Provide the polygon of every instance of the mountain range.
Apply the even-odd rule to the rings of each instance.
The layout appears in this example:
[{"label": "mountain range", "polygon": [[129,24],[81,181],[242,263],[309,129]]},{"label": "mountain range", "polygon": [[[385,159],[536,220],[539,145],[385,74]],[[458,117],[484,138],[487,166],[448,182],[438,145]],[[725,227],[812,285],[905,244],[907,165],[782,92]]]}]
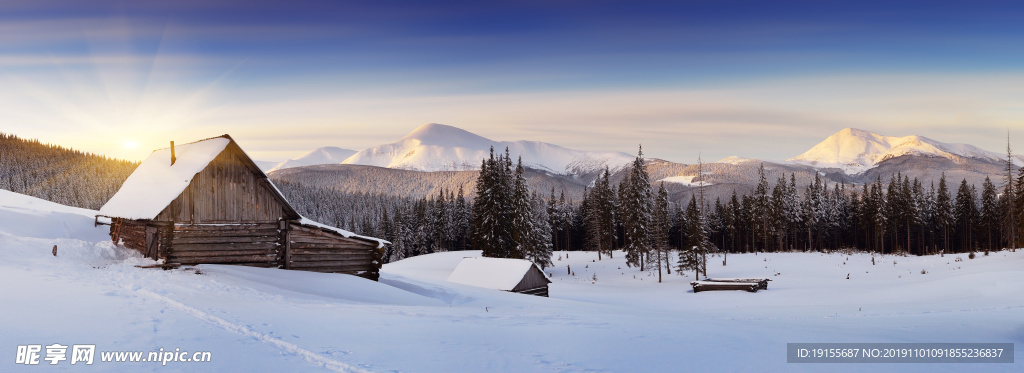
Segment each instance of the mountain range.
[{"label": "mountain range", "polygon": [[[530,171],[531,186],[545,193],[549,189],[564,190],[568,198],[578,198],[606,166],[613,172],[613,182],[620,180],[635,156],[619,152],[580,151],[537,141],[494,141],[455,127],[439,124],[428,124],[419,127],[393,143],[379,145],[358,151],[339,161],[341,157],[353,151],[337,148],[318,148],[298,158],[277,164],[270,174],[275,179],[303,182],[350,192],[383,193],[416,196],[436,194],[438,190],[463,187],[469,195],[475,186],[475,175],[481,160],[489,156],[491,146],[499,153],[507,147],[512,158],[520,157]],[[832,183],[862,184],[880,179],[885,181],[897,173],[926,182],[936,182],[944,173],[951,183],[964,179],[979,186],[987,175],[997,181],[1005,168],[1005,156],[966,144],[946,143],[919,136],[893,137],[847,127],[801,154],[783,161],[766,161],[735,156],[702,165],[703,175],[698,174],[698,165],[649,158],[649,172],[653,183],[664,182],[671,198],[677,201],[688,197],[703,183],[706,195],[728,198],[730,192],[747,193],[758,183],[760,166],[764,166],[768,180],[773,184],[781,176],[793,175],[801,187],[813,182],[816,176]],[[1024,156],[1014,159],[1016,164],[1024,164]]]},{"label": "mountain range", "polygon": [[359,151],[341,163],[420,171],[462,171],[479,169],[482,159],[489,157],[489,151],[501,152],[507,149],[513,158],[521,157],[524,166],[554,174],[567,175],[587,174],[602,170],[607,166],[615,171],[633,161],[633,156],[620,152],[593,152],[573,150],[547,143],[534,141],[494,141],[455,127],[434,123],[421,126],[395,142],[376,146]]}]

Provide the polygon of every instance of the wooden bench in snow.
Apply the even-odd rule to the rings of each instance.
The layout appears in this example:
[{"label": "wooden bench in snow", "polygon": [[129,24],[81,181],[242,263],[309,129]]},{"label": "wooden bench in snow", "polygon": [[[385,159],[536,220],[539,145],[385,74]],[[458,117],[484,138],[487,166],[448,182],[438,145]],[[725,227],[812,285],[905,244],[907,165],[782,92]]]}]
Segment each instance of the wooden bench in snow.
[{"label": "wooden bench in snow", "polygon": [[772,280],[768,278],[708,278],[703,281],[714,282],[741,283],[757,283],[760,290],[767,290],[768,286],[768,281]]},{"label": "wooden bench in snow", "polygon": [[705,281],[695,281],[691,282],[694,292],[724,290],[741,290],[751,292],[757,292],[760,286],[758,282],[727,282]]},{"label": "wooden bench in snow", "polygon": [[490,258],[482,257],[468,257],[463,259],[446,280],[450,282],[491,289],[548,297],[548,284],[551,282],[535,264],[529,261],[520,259]]}]

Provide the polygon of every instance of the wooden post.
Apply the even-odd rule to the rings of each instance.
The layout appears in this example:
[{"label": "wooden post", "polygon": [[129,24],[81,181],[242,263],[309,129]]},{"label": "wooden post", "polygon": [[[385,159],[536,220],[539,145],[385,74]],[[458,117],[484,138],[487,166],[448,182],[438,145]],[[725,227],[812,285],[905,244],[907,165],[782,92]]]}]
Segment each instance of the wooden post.
[{"label": "wooden post", "polygon": [[157,259],[157,242],[156,238],[157,228],[152,226],[147,225],[144,230],[145,234],[145,250],[144,256],[150,258]]},{"label": "wooden post", "polygon": [[174,142],[175,141],[170,141],[171,161],[171,165],[173,166],[176,161]]}]

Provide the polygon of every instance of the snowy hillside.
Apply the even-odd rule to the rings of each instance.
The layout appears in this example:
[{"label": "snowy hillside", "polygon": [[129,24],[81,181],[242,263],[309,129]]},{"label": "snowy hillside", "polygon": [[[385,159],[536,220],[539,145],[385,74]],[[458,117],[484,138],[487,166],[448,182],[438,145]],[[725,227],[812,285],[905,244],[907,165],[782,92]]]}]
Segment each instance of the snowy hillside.
[{"label": "snowy hillside", "polygon": [[966,144],[945,143],[919,136],[892,137],[852,128],[846,128],[829,137],[802,154],[787,160],[794,163],[812,166],[818,168],[838,168],[849,174],[861,173],[876,166],[880,161],[905,155],[913,155],[936,156],[958,161],[965,158],[991,162],[1005,161],[1005,155],[988,151]]},{"label": "snowy hillside", "polygon": [[99,241],[110,239],[105,230],[98,230],[93,227],[94,218],[98,211],[71,207],[5,190],[0,190],[0,235],[7,236],[18,236],[53,239],[75,238]]},{"label": "snowy hillside", "polygon": [[[708,270],[715,277],[771,277],[768,290],[751,293],[736,291],[693,293],[688,285],[693,273],[667,275],[658,284],[656,274],[625,266],[622,252],[600,261],[590,252],[555,252],[549,274],[551,299],[479,288],[445,281],[463,257],[480,256],[478,251],[427,254],[383,266],[380,283],[345,275],[208,264],[172,270],[136,267],[154,262],[112,244],[106,236],[107,226],[93,227],[91,210],[72,209],[13,193],[0,194],[0,224],[26,223],[0,232],[0,303],[0,347],[13,355],[19,345],[96,344],[94,365],[69,370],[136,371],[224,371],[593,372],[706,371],[781,372],[800,371],[959,372],[1021,372],[1024,361],[1008,364],[830,364],[786,364],[786,342],[997,342],[1024,343],[1024,289],[1018,283],[1024,275],[1024,251],[994,253],[971,260],[962,255],[907,257],[854,254],[789,253],[729,255],[727,267],[716,257]],[[117,362],[100,360],[111,352],[160,351],[211,352],[209,362]],[[8,363],[3,371],[36,371],[43,367]],[[60,361],[57,369],[69,369],[70,361]],[[51,255],[52,245],[59,245],[58,256]]]},{"label": "snowy hillside", "polygon": [[270,168],[267,172],[283,169],[297,167],[326,164],[339,164],[357,152],[356,151],[337,147],[332,147],[328,146],[315,149],[308,152],[299,157],[281,162]]},{"label": "snowy hillside", "polygon": [[724,158],[713,163],[723,163],[727,164],[736,165],[752,162],[761,162],[755,159],[744,158],[737,156],[731,156]]},{"label": "snowy hillside", "polygon": [[617,152],[590,152],[573,150],[547,143],[532,141],[522,141],[508,142],[491,140],[455,127],[439,124],[426,124],[416,129],[398,141],[365,149],[346,159],[343,163],[422,171],[455,171],[479,169],[481,160],[489,156],[489,150],[493,146],[496,152],[502,152],[507,147],[513,160],[521,156],[525,166],[559,174],[581,174],[602,170],[607,164],[613,171],[633,161],[633,155]]}]

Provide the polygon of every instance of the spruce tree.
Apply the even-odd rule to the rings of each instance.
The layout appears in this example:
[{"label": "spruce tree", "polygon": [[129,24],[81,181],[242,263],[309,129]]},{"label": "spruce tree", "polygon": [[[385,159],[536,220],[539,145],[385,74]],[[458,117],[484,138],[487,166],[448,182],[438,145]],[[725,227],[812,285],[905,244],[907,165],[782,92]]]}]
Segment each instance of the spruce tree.
[{"label": "spruce tree", "polygon": [[742,231],[740,228],[743,224],[743,217],[742,206],[735,190],[733,190],[729,204],[729,231],[730,251],[734,252],[738,252],[738,243],[741,239]]},{"label": "spruce tree", "polygon": [[512,236],[515,243],[510,252],[504,257],[525,259],[527,252],[533,252],[533,236],[535,232],[532,207],[532,201],[524,175],[525,171],[520,157],[517,162],[513,183],[513,191],[511,201],[511,224]]},{"label": "spruce tree", "polygon": [[975,222],[974,216],[976,212],[975,201],[972,192],[965,179],[963,179],[959,187],[955,201],[955,218],[958,241],[958,252],[973,251],[973,241],[972,232]]},{"label": "spruce tree", "polygon": [[[765,175],[763,162],[759,168],[759,181],[754,192],[753,218],[756,225],[754,229],[757,235],[757,240],[760,244],[760,250],[765,252],[767,248],[769,223],[771,219],[771,203],[769,193],[769,185]],[[757,243],[753,243],[755,252],[758,250]]]},{"label": "spruce tree", "polygon": [[610,175],[609,169],[606,167],[604,173],[596,180],[590,196],[594,215],[597,227],[598,258],[601,259],[603,252],[611,257],[614,248],[616,239],[615,232],[615,215],[616,210],[615,201],[616,200],[609,181]]},{"label": "spruce tree", "polygon": [[930,207],[922,185],[915,177],[913,184],[912,199],[913,197],[915,209],[913,218],[914,226],[918,227],[917,232],[917,245],[916,254],[921,256],[925,254],[927,244],[926,240],[926,236]]},{"label": "spruce tree", "polygon": [[1015,188],[1015,181],[1013,175],[1013,158],[1008,131],[1007,138],[1007,157],[1005,170],[1006,174],[1004,190],[1004,195],[1006,199],[1005,220],[1005,236],[1007,241],[1008,247],[1015,251],[1017,240],[1018,226],[1018,210],[1017,203],[1018,198],[1024,198],[1019,195],[1018,188]]},{"label": "spruce tree", "polygon": [[472,208],[471,233],[470,239],[473,247],[482,251],[482,256],[496,256],[498,248],[496,243],[498,218],[498,208],[494,190],[496,185],[492,169],[495,165],[493,148],[491,148],[490,157],[482,162],[476,186],[476,194]]},{"label": "spruce tree", "polygon": [[1014,250],[1021,246],[1021,241],[1024,241],[1024,214],[1024,167],[1018,168],[1018,175],[1015,184],[1015,190],[1012,196],[1012,200],[1016,203],[1012,203],[1012,211],[1016,212],[1015,217],[1010,223],[1015,225],[1014,234],[1016,244],[1011,246]]},{"label": "spruce tree", "polygon": [[600,260],[600,237],[593,198],[594,193],[593,189],[584,188],[583,195],[579,208],[579,214],[583,223],[584,242],[583,243],[584,250],[597,252]]},{"label": "spruce tree", "polygon": [[685,218],[679,220],[684,223],[682,228],[686,233],[686,238],[679,250],[677,257],[677,274],[684,275],[686,271],[695,271],[695,280],[699,280],[700,271],[703,266],[701,260],[700,249],[696,243],[701,240],[699,231],[700,219],[695,196],[691,195],[691,199],[685,210]]},{"label": "spruce tree", "polygon": [[772,190],[770,206],[770,231],[774,237],[774,251],[780,251],[784,250],[784,241],[787,234],[788,220],[785,215],[786,193],[787,186],[784,176],[780,176]]},{"label": "spruce tree", "polygon": [[949,252],[949,229],[954,221],[952,199],[946,184],[945,173],[942,174],[936,196],[935,218],[938,226],[942,231],[943,247],[943,253]]},{"label": "spruce tree", "polygon": [[917,211],[918,207],[914,198],[913,186],[910,181],[908,176],[905,175],[900,190],[900,198],[903,209],[900,214],[902,222],[905,228],[905,239],[906,241],[905,252],[909,252],[911,249],[911,227],[914,222],[917,215]]},{"label": "spruce tree", "polygon": [[994,249],[993,243],[994,237],[994,233],[998,232],[998,225],[999,221],[997,199],[997,193],[994,185],[989,177],[986,177],[982,187],[980,220],[980,227],[982,234],[980,238],[985,240],[985,251],[988,252]]},{"label": "spruce tree", "polygon": [[551,232],[550,227],[547,223],[548,219],[544,200],[534,192],[531,198],[531,207],[533,226],[533,231],[530,238],[531,242],[529,249],[526,253],[527,259],[538,265],[542,269],[552,266],[552,257],[553,253],[551,239]]},{"label": "spruce tree", "polygon": [[708,255],[715,252],[716,248],[709,238],[706,221],[702,217],[695,197],[691,196],[691,200],[687,207],[685,214],[686,218],[687,241],[684,247],[680,252],[678,257],[677,266],[678,272],[682,275],[684,271],[691,270],[695,270],[695,278],[699,279],[700,274],[707,276],[706,266]]},{"label": "spruce tree", "polygon": [[641,271],[645,270],[644,263],[650,251],[650,234],[652,199],[650,188],[649,177],[646,171],[646,166],[641,147],[631,169],[629,178],[620,187],[620,194],[624,197],[620,200],[623,217],[623,224],[625,231],[624,238],[627,266],[639,266]]},{"label": "spruce tree", "polygon": [[471,207],[465,199],[463,187],[460,184],[455,204],[455,211],[454,226],[456,241],[455,246],[455,250],[467,250],[470,236]]},{"label": "spruce tree", "polygon": [[668,260],[667,256],[668,250],[668,237],[671,224],[670,219],[668,195],[664,187],[664,181],[659,186],[658,194],[654,206],[652,226],[652,242],[656,257],[655,264],[658,268],[659,283],[662,281],[662,264],[668,265]]},{"label": "spruce tree", "polygon": [[[800,202],[795,179],[795,174],[791,172],[789,183],[785,191],[783,211],[788,227],[787,231],[791,237],[792,242],[788,245],[788,249],[793,250],[798,232],[803,221],[803,217],[801,213]],[[735,202],[735,192],[733,199]]]},{"label": "spruce tree", "polygon": [[481,169],[477,183],[477,194],[473,206],[471,225],[471,240],[473,247],[482,251],[482,255],[486,257],[513,257],[515,240],[512,234],[512,223],[513,219],[512,196],[513,183],[509,160],[506,155],[495,158],[492,147],[490,157],[482,163]]}]

